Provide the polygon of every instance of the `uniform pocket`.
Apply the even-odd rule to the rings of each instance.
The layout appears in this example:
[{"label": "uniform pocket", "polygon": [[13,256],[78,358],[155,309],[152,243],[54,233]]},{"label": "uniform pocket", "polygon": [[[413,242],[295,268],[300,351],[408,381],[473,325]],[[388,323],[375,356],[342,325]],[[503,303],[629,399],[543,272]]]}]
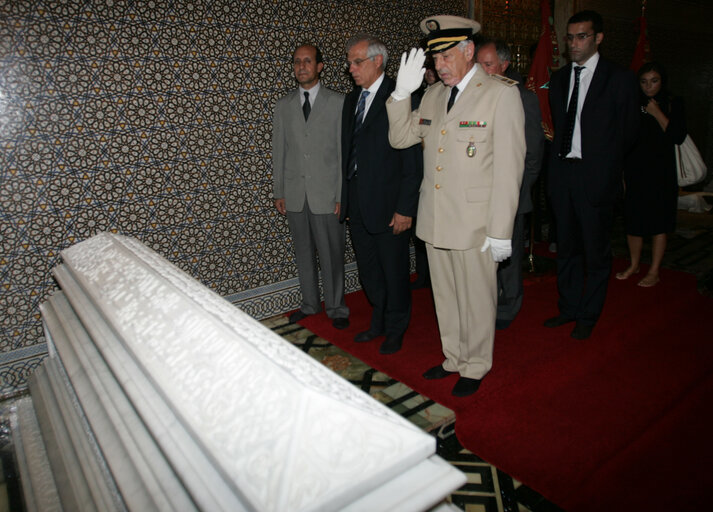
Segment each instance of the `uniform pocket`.
[{"label": "uniform pocket", "polygon": [[482,142],[488,140],[488,129],[484,127],[478,127],[460,128],[460,127],[456,129],[456,136],[458,141],[465,141]]}]

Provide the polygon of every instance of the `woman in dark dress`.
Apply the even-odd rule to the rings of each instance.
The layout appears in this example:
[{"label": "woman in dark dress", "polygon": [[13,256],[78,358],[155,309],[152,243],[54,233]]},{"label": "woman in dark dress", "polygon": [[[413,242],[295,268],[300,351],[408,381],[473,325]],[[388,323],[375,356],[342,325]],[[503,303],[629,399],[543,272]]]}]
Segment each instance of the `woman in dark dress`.
[{"label": "woman in dark dress", "polygon": [[671,97],[666,88],[666,74],[661,65],[653,62],[644,64],[638,72],[641,105],[640,128],[634,148],[626,160],[624,170],[625,197],[624,210],[627,239],[631,262],[626,270],[615,275],[617,279],[623,280],[639,272],[644,237],[652,236],[652,262],[648,272],[637,284],[643,287],[651,287],[659,282],[659,268],[665,251],[668,233],[674,231],[676,219],[678,189],[674,145],[682,143],[687,134],[683,104],[680,99]]}]

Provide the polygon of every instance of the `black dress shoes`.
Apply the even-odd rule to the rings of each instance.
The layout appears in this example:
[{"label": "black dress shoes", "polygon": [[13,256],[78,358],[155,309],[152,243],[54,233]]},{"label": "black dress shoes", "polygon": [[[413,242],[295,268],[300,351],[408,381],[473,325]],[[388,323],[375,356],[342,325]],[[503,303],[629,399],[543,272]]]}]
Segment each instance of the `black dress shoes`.
[{"label": "black dress shoes", "polygon": [[349,327],[349,319],[344,317],[339,317],[341,318],[334,318],[332,322],[333,327],[337,329],[345,329]]},{"label": "black dress shoes", "polygon": [[290,315],[288,320],[290,324],[292,324],[296,323],[310,315],[305,313],[300,310],[298,310]]},{"label": "black dress shoes", "polygon": [[463,397],[468,396],[474,394],[478,389],[481,383],[481,379],[475,379],[464,377],[460,377],[456,383],[452,391],[452,396]]},{"label": "black dress shoes", "polygon": [[401,349],[403,337],[403,335],[388,335],[385,340],[380,347],[379,352],[384,355],[392,354],[397,352]]},{"label": "black dress shoes", "polygon": [[558,327],[565,324],[576,321],[575,319],[562,315],[558,315],[558,316],[545,320],[543,324],[546,327],[551,328]]},{"label": "black dress shoes", "polygon": [[432,380],[441,379],[457,373],[458,372],[453,372],[445,370],[440,364],[429,369],[421,375],[428,380]]},{"label": "black dress shoes", "polygon": [[575,326],[570,335],[570,337],[579,340],[583,340],[588,339],[591,335],[594,325],[592,324],[584,324],[581,322],[577,322]]},{"label": "black dress shoes", "polygon": [[384,334],[380,332],[374,332],[369,330],[358,333],[354,337],[354,341],[358,343],[368,342]]}]

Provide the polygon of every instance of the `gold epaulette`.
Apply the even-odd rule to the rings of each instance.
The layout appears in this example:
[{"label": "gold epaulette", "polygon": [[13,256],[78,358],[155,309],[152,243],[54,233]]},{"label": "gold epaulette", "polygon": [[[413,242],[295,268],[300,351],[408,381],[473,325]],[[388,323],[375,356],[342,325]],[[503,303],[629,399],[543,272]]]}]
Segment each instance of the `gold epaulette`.
[{"label": "gold epaulette", "polygon": [[518,81],[507,77],[495,74],[489,76],[494,79],[497,80],[502,83],[508,86],[513,86],[518,84]]}]

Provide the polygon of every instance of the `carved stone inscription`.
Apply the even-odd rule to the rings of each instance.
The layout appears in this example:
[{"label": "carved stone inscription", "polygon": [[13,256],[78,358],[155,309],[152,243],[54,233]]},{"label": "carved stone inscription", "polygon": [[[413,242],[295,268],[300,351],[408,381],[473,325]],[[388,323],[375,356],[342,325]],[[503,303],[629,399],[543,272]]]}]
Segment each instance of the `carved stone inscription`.
[{"label": "carved stone inscription", "polygon": [[184,425],[198,436],[225,473],[258,510],[306,510],[352,500],[375,487],[381,477],[396,475],[435,452],[434,440],[336,375],[133,239],[103,233],[62,252],[64,264],[96,305],[142,369],[157,386]]}]

